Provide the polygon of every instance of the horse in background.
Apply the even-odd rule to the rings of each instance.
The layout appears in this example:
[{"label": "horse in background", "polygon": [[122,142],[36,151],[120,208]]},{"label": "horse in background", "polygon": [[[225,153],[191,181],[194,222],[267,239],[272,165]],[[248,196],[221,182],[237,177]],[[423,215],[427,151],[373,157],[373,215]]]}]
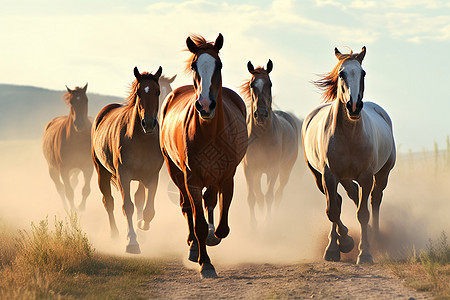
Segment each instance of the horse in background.
[{"label": "horse in background", "polygon": [[[243,167],[248,189],[248,202],[250,209],[250,221],[252,225],[256,225],[255,208],[256,203],[262,207],[266,204],[267,216],[270,217],[274,197],[277,204],[281,201],[283,190],[287,183],[291,172],[298,155],[299,133],[300,122],[297,118],[286,112],[272,109],[272,95],[271,91],[272,85],[269,74],[273,68],[273,63],[269,59],[266,69],[259,67],[255,68],[249,60],[247,67],[252,77],[241,86],[241,92],[250,109],[247,119],[248,138],[249,140],[247,152],[243,160]],[[264,195],[261,189],[261,178],[264,173],[267,177],[268,188]],[[279,177],[279,184],[274,196],[274,185]]]},{"label": "horse in background", "polygon": [[87,197],[90,193],[90,183],[93,172],[93,166],[90,152],[91,144],[90,130],[92,125],[88,117],[88,99],[86,95],[87,84],[83,87],[76,87],[73,91],[66,86],[67,92],[63,94],[63,98],[69,109],[69,116],[60,116],[53,119],[46,125],[43,136],[42,150],[48,165],[50,177],[53,181],[60,196],[64,207],[67,211],[66,197],[71,210],[75,211],[74,192],[71,183],[71,177],[78,175],[79,169],[83,173],[84,181],[84,185],[82,189],[82,199],[78,208],[84,211]]},{"label": "horse in background", "polygon": [[134,207],[130,195],[130,184],[133,179],[139,181],[145,188],[146,199],[139,197],[135,197],[135,205],[137,210],[138,226],[141,230],[148,230],[155,213],[154,204],[154,199],[158,183],[159,173],[163,163],[163,159],[159,145],[159,134],[158,113],[160,90],[158,80],[162,72],[161,66],[155,74],[145,72],[141,74],[135,66],[134,71],[135,79],[131,86],[129,95],[125,104],[110,104],[103,108],[97,115],[92,128],[92,155],[98,175],[98,184],[103,197],[103,203],[108,214],[109,218],[111,233],[113,237],[119,236],[114,216],[114,200],[111,193],[111,182],[120,190],[123,200],[123,211],[127,220],[128,227],[126,252],[138,254],[140,250],[133,224]]},{"label": "horse in background", "polygon": [[335,52],[338,62],[332,71],[314,83],[324,91],[323,96],[325,103],[313,110],[304,120],[302,130],[302,136],[305,158],[308,166],[312,172],[319,190],[326,195],[327,203],[326,213],[332,225],[329,237],[329,243],[325,250],[324,259],[330,261],[340,261],[340,252],[346,253],[352,250],[354,246],[354,241],[348,234],[348,229],[342,222],[340,217],[342,198],[337,192],[337,187],[339,183],[343,186],[349,196],[357,206],[357,216],[361,229],[361,239],[359,245],[359,252],[357,263],[373,263],[368,237],[368,224],[370,216],[368,208],[368,197],[371,196],[372,216],[372,225],[374,233],[378,237],[379,229],[379,208],[381,203],[383,191],[387,185],[389,174],[395,163],[396,153],[391,119],[384,109],[372,102],[363,102],[365,72],[361,65],[367,49],[363,47],[362,52],[355,54],[341,54],[336,47]]},{"label": "horse in background", "polygon": [[[187,241],[189,246],[189,260],[200,263],[200,273],[203,278],[217,276],[206,250],[207,243],[212,240],[216,244],[217,239],[225,238],[229,233],[228,214],[233,194],[235,172],[247,149],[246,107],[243,101],[238,94],[222,86],[222,79],[221,75],[222,63],[219,57],[219,52],[223,44],[223,37],[220,33],[214,43],[207,42],[203,37],[196,35],[189,36],[186,41],[187,47],[191,53],[186,69],[192,72],[194,84],[180,87],[168,95],[162,107],[161,136],[161,149],[171,177],[180,192],[180,204],[188,225],[189,232]],[[210,231],[203,210],[203,201],[208,210],[208,219],[212,219],[212,211],[217,201],[217,194],[219,194],[220,218],[217,229]]]}]

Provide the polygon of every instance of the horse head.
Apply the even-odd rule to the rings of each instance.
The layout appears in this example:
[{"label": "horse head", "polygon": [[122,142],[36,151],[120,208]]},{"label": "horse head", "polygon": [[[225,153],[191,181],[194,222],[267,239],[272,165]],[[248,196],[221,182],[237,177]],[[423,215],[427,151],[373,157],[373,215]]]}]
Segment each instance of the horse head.
[{"label": "horse head", "polygon": [[159,98],[160,104],[162,103],[165,98],[172,90],[171,84],[173,83],[177,75],[175,75],[171,77],[170,78],[165,76],[160,76],[159,81],[160,89],[161,93]]},{"label": "horse head", "polygon": [[364,81],[366,72],[363,69],[361,65],[366,53],[366,47],[363,47],[361,52],[356,54],[351,53],[349,54],[341,54],[337,48],[335,48],[335,55],[338,59],[341,65],[338,71],[337,92],[339,100],[345,103],[348,115],[352,119],[359,119],[361,111],[363,107]]},{"label": "horse head", "polygon": [[155,129],[158,125],[157,117],[158,113],[159,101],[160,90],[158,81],[160,77],[162,72],[161,65],[158,70],[155,74],[145,73],[147,72],[141,73],[139,72],[137,67],[134,68],[134,74],[136,78],[137,83],[136,90],[136,103],[137,115],[140,119],[140,123],[145,134],[146,133],[153,133]]},{"label": "horse head", "polygon": [[252,75],[249,84],[252,103],[251,102],[252,112],[252,117],[257,125],[263,125],[268,118],[270,119],[270,117],[272,110],[272,97],[271,90],[272,84],[269,75],[273,68],[273,62],[269,59],[266,69],[259,67],[255,69],[250,60],[247,65],[248,70]]},{"label": "horse head", "polygon": [[202,37],[196,36],[188,37],[186,41],[188,49],[193,55],[191,59],[190,67],[193,73],[193,78],[196,95],[195,107],[202,119],[212,119],[214,116],[218,98],[222,87],[222,81],[221,74],[222,64],[218,54],[223,45],[223,38],[222,34],[219,34],[214,44],[205,42]]},{"label": "horse head", "polygon": [[87,82],[83,88],[77,87],[73,90],[72,90],[66,86],[67,92],[63,96],[65,102],[69,105],[70,109],[70,113],[73,117],[73,124],[76,131],[79,132],[87,129],[88,119],[88,99],[86,95],[87,86]]}]

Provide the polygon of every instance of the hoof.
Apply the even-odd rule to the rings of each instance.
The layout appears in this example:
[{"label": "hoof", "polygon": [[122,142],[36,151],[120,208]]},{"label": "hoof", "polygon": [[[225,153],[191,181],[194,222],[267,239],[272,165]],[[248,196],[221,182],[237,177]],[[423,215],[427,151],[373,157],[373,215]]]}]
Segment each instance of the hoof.
[{"label": "hoof", "polygon": [[216,272],[212,264],[211,263],[207,264],[206,263],[201,266],[200,274],[202,279],[209,278],[216,278],[218,277]]},{"label": "hoof", "polygon": [[340,250],[326,250],[325,254],[324,255],[324,259],[327,261],[331,261],[336,262],[340,261]]},{"label": "hoof", "polygon": [[146,222],[142,219],[137,222],[137,224],[138,228],[144,231],[148,231],[150,227],[150,222]]},{"label": "hoof", "polygon": [[199,249],[197,241],[192,241],[189,250],[188,260],[194,262],[198,262],[199,254]]},{"label": "hoof", "polygon": [[221,239],[216,237],[215,234],[215,230],[214,225],[210,224],[208,226],[208,235],[206,241],[206,245],[210,246],[214,246],[218,245],[221,241]]},{"label": "hoof", "polygon": [[357,264],[372,264],[374,263],[373,260],[372,256],[370,254],[366,254],[362,255],[360,254],[357,259]]},{"label": "hoof", "polygon": [[135,254],[139,254],[141,253],[140,249],[139,244],[131,244],[126,246],[126,253]]},{"label": "hoof", "polygon": [[339,250],[344,253],[349,253],[354,247],[354,242],[353,238],[347,235],[348,236],[340,237],[338,240]]},{"label": "hoof", "polygon": [[220,239],[226,238],[228,235],[230,231],[229,227],[227,226],[222,226],[221,228],[220,223],[216,231],[215,232],[215,236]]}]

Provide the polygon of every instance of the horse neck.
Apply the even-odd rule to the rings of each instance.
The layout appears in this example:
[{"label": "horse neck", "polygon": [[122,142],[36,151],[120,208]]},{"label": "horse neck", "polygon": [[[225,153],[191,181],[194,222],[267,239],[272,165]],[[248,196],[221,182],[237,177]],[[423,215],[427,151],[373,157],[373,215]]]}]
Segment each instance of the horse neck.
[{"label": "horse neck", "polygon": [[139,132],[138,127],[140,125],[138,121],[139,121],[138,112],[138,102],[139,100],[136,94],[136,97],[134,101],[134,105],[130,105],[125,107],[125,112],[127,121],[127,128],[126,137],[127,135],[130,139],[131,138],[138,132]]}]

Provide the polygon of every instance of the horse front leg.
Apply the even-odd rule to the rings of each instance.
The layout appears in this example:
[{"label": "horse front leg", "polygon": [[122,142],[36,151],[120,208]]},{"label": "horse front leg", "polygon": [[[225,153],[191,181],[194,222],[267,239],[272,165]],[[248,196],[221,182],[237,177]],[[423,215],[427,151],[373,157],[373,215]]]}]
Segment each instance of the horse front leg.
[{"label": "horse front leg", "polygon": [[69,203],[71,211],[75,211],[74,198],[74,192],[70,182],[70,178],[69,173],[67,170],[62,170],[61,173],[61,178],[64,185],[65,195]]},{"label": "horse front leg", "polygon": [[271,212],[274,199],[274,187],[278,176],[278,172],[272,172],[267,174],[268,178],[268,186],[267,191],[265,196],[266,208],[267,212],[266,219],[270,220],[271,216]]},{"label": "horse front leg", "polygon": [[327,215],[332,224],[331,230],[329,236],[329,243],[324,254],[324,259],[330,261],[340,261],[340,252],[348,252],[352,250],[354,245],[353,239],[348,234],[348,230],[342,222],[340,216],[341,212],[342,198],[337,192],[338,179],[331,171],[328,167],[326,167],[322,177],[323,189],[327,199],[327,210],[326,208]]},{"label": "horse front leg", "polygon": [[360,224],[361,230],[361,238],[359,246],[359,250],[360,250],[357,261],[357,264],[366,263],[373,263],[373,259],[370,252],[370,248],[368,236],[368,224],[370,216],[368,208],[368,197],[372,190],[373,184],[373,177],[370,173],[366,175],[362,176],[357,180],[361,187],[360,200],[357,211],[357,217]]},{"label": "horse front leg", "polygon": [[[145,203],[146,189],[145,185],[141,182],[139,182],[138,187],[134,194],[134,201],[136,209],[137,217],[138,220],[142,220],[143,218],[143,210]],[[139,227],[139,222],[138,225]]]},{"label": "horse front leg", "polygon": [[200,181],[193,175],[186,171],[185,176],[186,188],[190,202],[192,210],[194,227],[194,232],[197,239],[199,249],[199,253],[198,262],[201,268],[200,271],[202,278],[209,278],[218,277],[208,255],[206,249],[206,240],[208,233],[208,225],[205,219],[202,206],[202,185]]},{"label": "horse front leg", "polygon": [[55,168],[49,167],[49,174],[55,185],[58,193],[62,202],[63,207],[67,212],[68,208],[65,197],[65,193],[64,184],[61,182],[60,177],[60,172]]},{"label": "horse front leg", "polygon": [[209,246],[214,246],[218,245],[221,241],[221,239],[220,239],[215,236],[214,215],[214,209],[217,204],[217,195],[218,191],[217,187],[213,186],[209,186],[203,195],[204,202],[205,208],[208,218],[208,234],[207,238],[206,243]]},{"label": "horse front leg", "polygon": [[[130,191],[130,184],[131,180],[127,176],[119,175],[119,184],[118,184],[123,200],[123,207],[122,205],[123,212],[126,217],[127,221],[127,238],[128,242],[126,246],[126,252],[133,254],[140,254],[140,249],[139,245],[137,241],[137,236],[133,224],[133,220],[134,206],[131,200]],[[124,173],[119,170],[119,174]]]},{"label": "horse front leg", "polygon": [[85,210],[86,206],[86,201],[91,191],[91,181],[93,173],[93,167],[90,165],[91,166],[83,168],[84,185],[82,189],[82,200],[79,206],[78,205],[78,210],[83,211]]},{"label": "horse front leg", "polygon": [[255,172],[252,172],[249,166],[248,165],[244,165],[244,173],[246,180],[248,192],[247,201],[249,206],[250,214],[250,225],[252,228],[256,227],[255,205],[256,205],[257,198],[255,190],[256,180],[259,179],[260,181],[260,176],[255,174]]},{"label": "horse front leg", "polygon": [[230,230],[228,224],[228,220],[229,208],[232,200],[233,194],[234,184],[233,177],[232,177],[225,180],[221,188],[219,198],[220,214],[220,218],[218,226],[216,230],[215,235],[219,238],[224,238],[228,235]]},{"label": "horse front leg", "polygon": [[149,183],[146,184],[147,196],[145,203],[145,206],[141,215],[141,219],[139,219],[137,225],[139,229],[144,230],[149,230],[150,224],[155,215],[155,212],[154,203],[157,187],[159,179],[159,173],[153,175],[149,182]]}]

